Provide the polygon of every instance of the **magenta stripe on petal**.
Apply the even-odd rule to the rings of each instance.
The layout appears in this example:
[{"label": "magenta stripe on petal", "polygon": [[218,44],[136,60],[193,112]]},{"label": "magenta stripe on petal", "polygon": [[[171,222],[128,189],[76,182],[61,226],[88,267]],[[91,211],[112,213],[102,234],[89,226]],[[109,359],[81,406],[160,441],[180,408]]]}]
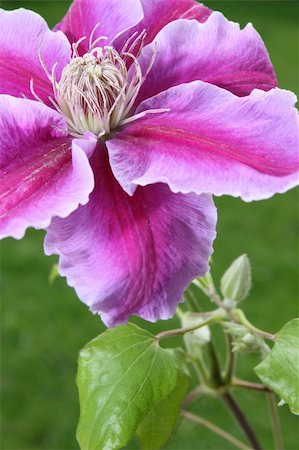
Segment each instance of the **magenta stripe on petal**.
[{"label": "magenta stripe on petal", "polygon": [[216,210],[210,196],[172,194],[167,185],[159,184],[138,189],[133,197],[128,196],[122,189],[112,175],[104,148],[98,148],[93,158],[93,168],[96,175],[96,186],[87,205],[80,207],[66,219],[54,219],[49,227],[45,242],[46,254],[58,253],[60,255],[59,272],[67,278],[68,284],[74,287],[80,299],[89,306],[92,311],[100,314],[106,325],[113,326],[127,321],[133,313],[151,321],[168,318],[172,316],[178,303],[183,300],[183,291],[196,275],[203,275],[208,269],[208,260],[212,250],[212,243],[215,236]]},{"label": "magenta stripe on petal", "polygon": [[158,182],[166,182],[174,192],[192,192],[239,196],[248,201],[267,198],[277,192],[283,192],[298,184],[299,156],[299,124],[297,111],[294,107],[296,97],[290,92],[276,88],[268,92],[254,90],[249,97],[238,97],[228,91],[204,82],[197,81],[172,88],[142,103],[137,112],[150,109],[169,108],[170,112],[145,116],[116,134],[113,140],[107,142],[111,166],[116,177],[127,192],[132,193],[137,185],[145,185]]},{"label": "magenta stripe on petal", "polygon": [[76,140],[72,141],[67,135],[65,123],[59,114],[46,106],[36,102],[4,95],[0,95],[0,126],[2,133],[0,144],[0,170],[1,176],[0,199],[0,237],[10,236],[21,239],[27,227],[44,228],[48,226],[52,217],[57,216],[65,217],[80,205],[86,203],[94,185],[93,174],[88,161],[87,151],[95,145],[94,141]]}]

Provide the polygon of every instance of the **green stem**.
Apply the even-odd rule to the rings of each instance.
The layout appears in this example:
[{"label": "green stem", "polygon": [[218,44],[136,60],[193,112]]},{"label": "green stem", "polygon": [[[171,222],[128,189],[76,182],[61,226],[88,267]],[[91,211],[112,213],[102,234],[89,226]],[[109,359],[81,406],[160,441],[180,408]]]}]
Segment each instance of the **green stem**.
[{"label": "green stem", "polygon": [[229,442],[235,446],[235,447],[240,449],[243,450],[250,450],[250,448],[244,444],[244,443],[214,424],[205,419],[201,417],[184,410],[182,412],[181,410],[181,415],[185,418],[193,422],[203,426],[222,437],[225,440]]},{"label": "green stem", "polygon": [[183,403],[184,406],[186,406],[198,399],[200,396],[206,393],[204,388],[200,385],[198,386],[197,386],[188,394]]},{"label": "green stem", "polygon": [[227,360],[225,372],[223,379],[224,379],[225,384],[229,384],[231,381],[233,377],[235,371],[236,361],[236,354],[233,350],[233,339],[231,335],[226,334],[227,346],[227,351],[228,349],[227,356]]},{"label": "green stem", "polygon": [[[196,358],[192,357],[189,353],[189,355],[191,358],[191,362],[201,384],[211,386],[210,375],[208,371],[204,360],[203,359],[198,357]],[[188,352],[188,347],[187,350]]]},{"label": "green stem", "polygon": [[269,392],[267,396],[268,403],[270,416],[271,420],[273,433],[275,448],[277,450],[283,450],[284,446],[283,444],[283,440],[281,426],[280,422],[276,405],[275,396],[273,392]]},{"label": "green stem", "polygon": [[176,313],[177,316],[181,321],[184,315],[183,311],[178,307],[177,306]]},{"label": "green stem", "polygon": [[209,288],[208,295],[209,297],[212,301],[214,303],[221,308],[222,308],[226,309],[224,304],[214,287],[210,289]]},{"label": "green stem", "polygon": [[232,413],[252,446],[252,449],[257,450],[261,450],[261,447],[253,430],[247,420],[244,414],[235,400],[229,392],[225,392],[222,396],[224,401]]},{"label": "green stem", "polygon": [[189,332],[196,331],[196,330],[212,323],[219,322],[223,319],[223,314],[221,314],[218,311],[218,315],[213,315],[206,320],[200,323],[195,326],[186,328],[180,328],[169,330],[167,330],[156,335],[156,338],[158,341],[165,338],[179,335],[183,335]]},{"label": "green stem", "polygon": [[254,334],[255,334],[262,337],[263,338],[273,341],[275,341],[275,335],[273,335],[269,333],[259,329],[249,322],[245,315],[243,311],[239,309],[236,309],[233,314],[234,314],[234,318],[240,323],[244,325],[249,330]]},{"label": "green stem", "polygon": [[[196,359],[193,355],[192,357],[192,352],[190,347],[187,341],[186,340],[185,344],[187,352],[195,372],[197,376],[200,383],[202,384],[209,385],[211,384],[210,377],[207,367],[203,358],[203,357],[198,356]],[[177,308],[177,312],[176,310],[177,316],[180,318],[181,322],[184,315],[184,314],[180,308]],[[208,319],[212,318],[209,314]],[[159,335],[156,337],[159,338]],[[182,330],[182,327],[181,329],[178,330]]]},{"label": "green stem", "polygon": [[202,280],[198,279],[193,280],[193,284],[200,288],[210,299],[211,301],[221,308],[225,308],[225,306],[217,292],[215,287],[214,284],[211,274],[209,274],[209,283],[205,284]]},{"label": "green stem", "polygon": [[223,385],[223,382],[221,374],[221,369],[217,353],[212,339],[211,341],[206,344],[211,366],[211,380],[214,386],[218,387]]},{"label": "green stem", "polygon": [[268,393],[271,392],[265,385],[261,384],[238,379],[234,378],[236,379],[232,379],[231,386],[234,387],[248,390]]},{"label": "green stem", "polygon": [[186,291],[184,295],[186,299],[187,303],[187,309],[188,309],[192,312],[198,312],[200,308],[199,307],[196,300],[195,296],[189,290],[187,291]]}]

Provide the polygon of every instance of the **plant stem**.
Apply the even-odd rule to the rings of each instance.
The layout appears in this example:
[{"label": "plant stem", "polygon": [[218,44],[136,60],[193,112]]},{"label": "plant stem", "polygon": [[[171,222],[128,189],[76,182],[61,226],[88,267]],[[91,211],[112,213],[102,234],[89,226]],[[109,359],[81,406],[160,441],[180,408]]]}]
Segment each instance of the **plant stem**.
[{"label": "plant stem", "polygon": [[184,293],[187,303],[188,309],[192,312],[198,312],[200,309],[197,303],[197,301],[194,295],[190,291],[186,291],[185,294]]},{"label": "plant stem", "polygon": [[210,360],[211,368],[211,379],[214,385],[218,387],[223,385],[223,382],[221,372],[221,368],[219,362],[218,356],[214,345],[213,340],[212,340],[206,344],[207,349]]},{"label": "plant stem", "polygon": [[268,403],[270,416],[272,425],[274,441],[275,449],[278,450],[283,450],[284,445],[283,444],[283,440],[281,426],[280,422],[276,405],[275,396],[273,392],[269,392],[267,396]]},{"label": "plant stem", "polygon": [[269,333],[259,329],[249,322],[245,315],[243,311],[239,309],[236,309],[233,314],[234,314],[234,318],[238,320],[238,322],[242,324],[247,327],[247,329],[251,331],[252,333],[262,337],[263,338],[273,341],[275,341],[275,335]]},{"label": "plant stem", "polygon": [[233,339],[231,335],[226,334],[227,346],[228,351],[227,354],[227,359],[226,368],[224,376],[224,381],[226,384],[230,383],[233,377],[235,371],[236,361],[236,354],[233,350]]},{"label": "plant stem", "polygon": [[181,415],[187,419],[188,419],[193,422],[199,424],[203,426],[222,437],[224,439],[232,444],[236,447],[242,450],[250,450],[250,448],[244,444],[244,443],[214,424],[205,419],[201,417],[184,410],[182,412],[181,410]]},{"label": "plant stem", "polygon": [[200,382],[201,383],[210,386],[211,382],[210,379],[210,375],[208,371],[204,360],[202,359],[204,358],[195,358],[193,362],[193,366],[196,373]]},{"label": "plant stem", "polygon": [[210,274],[210,283],[206,285],[200,280],[196,279],[193,282],[193,284],[200,288],[210,299],[211,301],[221,308],[225,308],[225,307],[222,301],[215,288],[212,277]]},{"label": "plant stem", "polygon": [[208,295],[209,297],[212,301],[214,303],[221,308],[224,308],[225,310],[225,306],[223,302],[218,294],[215,289],[216,288],[212,288],[208,290]]},{"label": "plant stem", "polygon": [[254,432],[251,427],[242,411],[237,403],[228,391],[227,393],[222,394],[222,397],[225,402],[239,424],[251,445],[254,450],[261,450],[261,445],[260,445]]},{"label": "plant stem", "polygon": [[189,404],[194,402],[199,397],[205,393],[205,390],[201,387],[203,386],[199,385],[192,390],[191,391],[187,396],[184,401],[183,404],[185,406],[189,405]]},{"label": "plant stem", "polygon": [[195,326],[187,328],[180,328],[169,330],[167,330],[156,335],[156,339],[159,340],[172,336],[183,335],[186,333],[194,331],[205,326],[214,322],[218,322],[222,320],[223,318],[223,314],[218,313],[218,315],[213,315],[206,320],[202,322]]},{"label": "plant stem", "polygon": [[183,311],[179,308],[181,307],[177,307],[176,312],[177,317],[181,320],[184,315]]},{"label": "plant stem", "polygon": [[234,378],[231,383],[232,387],[235,387],[248,390],[252,390],[260,392],[264,392],[268,393],[271,392],[269,388],[262,384],[250,382],[248,381],[238,379]]}]

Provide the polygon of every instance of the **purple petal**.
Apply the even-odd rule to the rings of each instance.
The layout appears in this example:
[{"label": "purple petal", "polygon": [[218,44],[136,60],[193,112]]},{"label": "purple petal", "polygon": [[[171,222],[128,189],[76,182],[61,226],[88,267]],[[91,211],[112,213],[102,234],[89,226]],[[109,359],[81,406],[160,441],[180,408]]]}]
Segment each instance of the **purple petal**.
[{"label": "purple petal", "polygon": [[167,182],[173,192],[181,192],[212,193],[218,195],[226,194],[234,196],[240,196],[247,201],[267,198],[278,192],[283,192],[298,184],[299,154],[298,113],[293,106],[296,100],[295,94],[276,88],[268,92],[254,90],[249,97],[238,97],[228,91],[204,82],[197,81],[172,88],[142,103],[138,112],[149,109],[170,108],[170,112],[148,115],[128,125],[121,131],[115,135],[113,140],[107,142],[112,170],[119,181],[127,192],[132,193],[137,185],[145,185],[158,182]]},{"label": "purple petal", "polygon": [[160,31],[153,43],[145,47],[138,60],[144,72],[147,68],[155,46],[157,46],[158,53],[154,64],[138,96],[137,103],[173,86],[183,83],[199,80],[206,81],[224,88],[240,96],[247,95],[255,88],[269,90],[277,85],[276,78],[265,46],[260,36],[250,24],[241,31],[238,24],[228,21],[221,13],[213,12],[206,22],[201,24],[195,21],[179,20],[168,25]]},{"label": "purple petal", "polygon": [[57,61],[56,73],[59,79],[63,67],[68,63],[70,56],[70,45],[66,37],[60,32],[54,32],[50,31],[44,19],[34,12],[22,9],[13,11],[8,11],[0,10],[0,39],[1,43],[0,58],[0,93],[9,94],[18,97],[22,97],[24,95],[29,98],[33,98],[30,89],[30,80],[33,79],[35,90],[42,100],[48,103],[48,96],[53,94],[52,90],[52,86],[45,73],[41,65],[38,54],[40,49],[42,58],[50,73],[53,66]]},{"label": "purple petal", "polygon": [[[190,19],[194,19],[202,23],[206,21],[213,11],[199,2],[192,0],[186,0],[180,1],[180,3],[176,0],[176,3],[179,5],[184,4],[185,6],[184,10],[178,18]],[[165,0],[164,1],[164,3],[167,4]]]},{"label": "purple petal", "polygon": [[64,121],[58,113],[42,104],[33,101],[4,95],[0,95],[0,128],[2,132],[0,144],[0,170],[1,176],[0,199],[0,237],[11,236],[17,238],[22,238],[27,227],[44,228],[48,226],[53,216],[67,217],[80,204],[85,204],[94,185],[93,173],[90,167],[87,155],[95,146],[95,140],[74,139],[72,144],[71,138],[67,136],[66,127]]},{"label": "purple petal", "polygon": [[95,26],[99,25],[93,34],[93,38],[96,39],[101,36],[105,36],[109,39],[106,41],[101,41],[100,46],[107,45],[119,34],[129,29],[142,20],[143,16],[143,12],[140,0],[74,0],[67,14],[56,28],[64,32],[71,42],[75,42],[85,35],[87,39],[80,45],[79,49],[82,54],[88,51],[88,44],[89,38]]},{"label": "purple petal", "polygon": [[114,43],[116,47],[121,49],[126,39],[135,32],[141,33],[145,29],[146,33],[145,43],[150,43],[164,26],[173,21],[181,18],[190,19],[195,19],[201,22],[206,21],[212,11],[208,8],[201,4],[197,3],[193,0],[141,0],[144,13],[144,17],[142,21],[132,29],[121,35],[119,39]]},{"label": "purple petal", "polygon": [[182,301],[184,289],[196,275],[204,275],[208,268],[208,260],[212,250],[212,243],[215,236],[216,210],[210,196],[172,194],[167,185],[159,184],[138,189],[133,197],[128,196],[122,189],[112,175],[108,162],[105,149],[101,148],[93,156],[93,167],[96,178],[96,186],[87,205],[80,207],[66,219],[54,219],[49,227],[45,242],[45,250],[47,254],[58,253],[60,257],[59,272],[66,277],[69,285],[74,287],[80,299],[89,306],[93,312],[101,314],[103,320],[109,327],[124,322],[134,313],[148,320],[166,319],[172,316],[178,303]]}]

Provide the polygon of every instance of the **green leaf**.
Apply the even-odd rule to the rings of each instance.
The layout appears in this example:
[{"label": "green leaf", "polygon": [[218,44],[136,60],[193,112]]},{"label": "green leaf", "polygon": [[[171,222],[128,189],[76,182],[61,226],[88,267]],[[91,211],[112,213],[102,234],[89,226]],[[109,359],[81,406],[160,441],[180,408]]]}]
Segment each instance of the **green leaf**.
[{"label": "green leaf", "polygon": [[294,414],[299,414],[299,360],[298,356],[299,340],[299,319],[293,319],[282,328],[276,336],[275,344],[265,360],[255,367],[255,371],[264,384],[275,392],[287,403]]},{"label": "green leaf", "polygon": [[163,447],[170,438],[175,428],[180,411],[181,404],[185,397],[188,389],[189,383],[188,375],[183,372],[179,372],[175,388],[162,400],[152,408],[148,414],[138,427],[137,431],[137,435],[140,441],[143,450],[157,450]]},{"label": "green leaf", "polygon": [[128,324],[113,329],[109,329],[86,345],[80,353],[77,380],[81,410],[77,433],[77,438],[82,450],[112,450],[124,447],[133,435],[142,419],[148,414],[152,407],[168,396],[176,388],[180,374],[176,361],[169,350],[162,349],[154,336],[132,324]]}]

